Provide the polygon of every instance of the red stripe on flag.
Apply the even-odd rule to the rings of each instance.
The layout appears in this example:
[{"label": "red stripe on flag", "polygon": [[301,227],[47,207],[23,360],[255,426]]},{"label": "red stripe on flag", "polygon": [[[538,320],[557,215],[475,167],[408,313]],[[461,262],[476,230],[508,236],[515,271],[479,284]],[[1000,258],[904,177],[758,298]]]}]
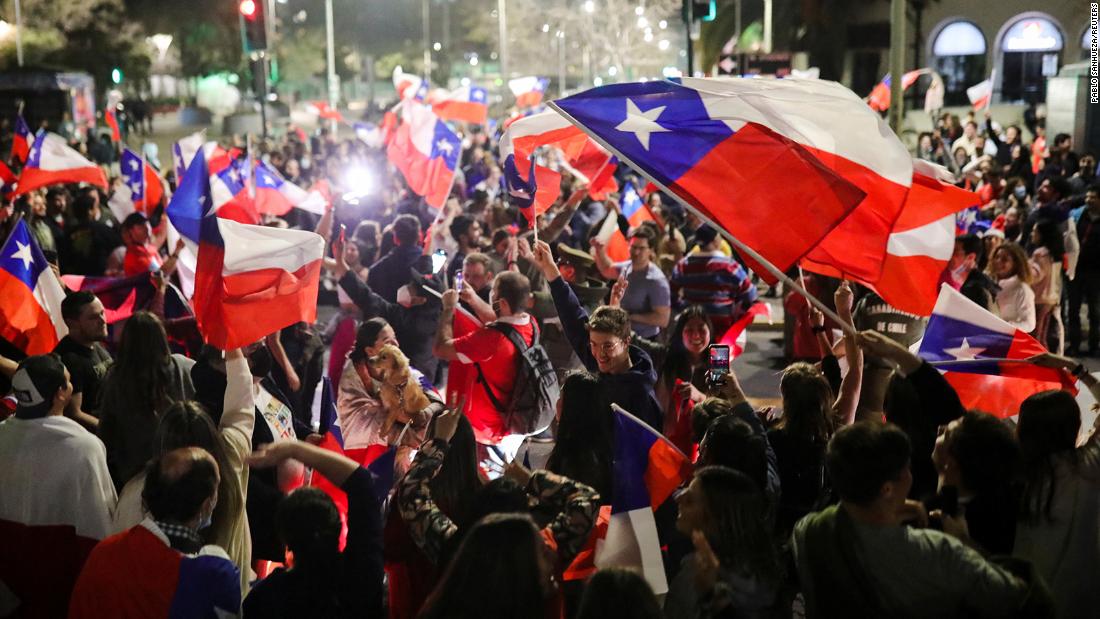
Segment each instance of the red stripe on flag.
[{"label": "red stripe on flag", "polygon": [[[749,123],[713,149],[669,188],[783,271],[797,262],[859,204],[866,193],[848,181],[840,178],[812,155],[806,148],[767,128]],[[775,209],[777,204],[797,205],[799,217],[784,217],[783,211]],[[775,277],[755,264],[754,271],[773,283]]]},{"label": "red stripe on flag", "polygon": [[107,179],[102,169],[97,166],[90,166],[57,170],[45,170],[38,168],[25,167],[20,176],[17,187],[13,195],[20,195],[39,188],[55,184],[86,183],[106,189],[108,188]]},{"label": "red stripe on flag", "polygon": [[45,354],[51,352],[58,342],[56,331],[48,313],[39,303],[25,283],[11,275],[8,271],[0,268],[0,336],[30,355]]}]

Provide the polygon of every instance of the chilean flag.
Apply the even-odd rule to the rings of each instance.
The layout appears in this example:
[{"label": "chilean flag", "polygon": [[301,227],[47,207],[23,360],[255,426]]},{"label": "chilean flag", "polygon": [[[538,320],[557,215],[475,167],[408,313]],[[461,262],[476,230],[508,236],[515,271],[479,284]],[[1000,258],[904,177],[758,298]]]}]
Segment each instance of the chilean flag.
[{"label": "chilean flag", "polygon": [[731,350],[731,360],[741,355],[747,343],[747,327],[754,322],[756,316],[761,315],[767,317],[770,325],[771,321],[771,308],[766,302],[758,301],[751,306],[742,317],[732,324],[720,338],[718,343],[730,346]]},{"label": "chilean flag", "polygon": [[[506,163],[512,157],[517,161],[526,161],[541,147],[551,147],[561,152],[565,167],[588,183],[588,195],[595,200],[604,200],[609,193],[618,189],[613,174],[617,166],[611,154],[556,111],[545,111],[520,117],[509,123],[500,141],[500,159]],[[540,214],[549,208],[560,196],[560,173],[544,166],[536,165],[535,171],[537,179],[536,210]],[[522,165],[516,165],[521,174],[527,174]]]},{"label": "chilean flag", "polygon": [[[210,146],[210,150],[216,147],[216,142],[207,142],[205,136],[205,130],[202,130],[180,139],[174,143],[172,149],[173,159],[177,185],[181,180],[195,155],[199,150],[203,150],[206,145]],[[207,152],[207,158],[211,156],[212,152]]]},{"label": "chilean flag", "polygon": [[344,118],[338,109],[330,107],[330,105],[325,101],[318,100],[309,102],[309,106],[313,112],[317,114],[319,118],[327,120],[335,120],[339,122],[344,122]]},{"label": "chilean flag", "polygon": [[20,219],[0,251],[0,336],[29,355],[49,353],[68,332],[61,315],[61,303],[65,295],[60,283],[47,261],[24,220]]},{"label": "chilean flag", "polygon": [[10,199],[15,190],[17,182],[17,176],[13,173],[8,165],[0,161],[0,197],[4,200]]},{"label": "chilean flag", "polygon": [[399,66],[394,69],[392,79],[394,87],[399,99],[405,100],[413,98],[426,89],[426,84],[423,79],[414,74],[406,73],[405,74]]},{"label": "chilean flag", "polygon": [[150,215],[161,202],[164,192],[160,178],[156,170],[140,156],[128,148],[124,148],[120,161],[120,176],[121,182],[116,188],[109,201],[112,212],[119,221],[135,211]]},{"label": "chilean flag", "polygon": [[199,328],[206,342],[224,350],[240,347],[294,323],[315,321],[320,270],[325,242],[319,235],[307,231],[279,229],[238,223],[215,215],[210,176],[205,157],[200,151],[194,158],[166,210],[173,225],[183,237],[198,245],[193,303]]},{"label": "chilean flag", "polygon": [[251,176],[251,165],[247,156],[233,158],[230,153],[216,155],[210,159],[209,165],[210,177],[210,189],[213,200],[213,209],[219,218],[224,218],[245,224],[258,224],[260,219],[254,199],[249,193],[248,182]]},{"label": "chilean flag", "polygon": [[327,202],[319,191],[307,191],[284,179],[275,168],[266,162],[259,161],[254,170],[256,186],[255,207],[261,213],[271,214],[279,216],[285,215],[290,209],[296,207],[315,214],[323,214],[327,206]]},{"label": "chilean flag", "polygon": [[16,117],[11,154],[11,162],[14,163],[17,161],[21,163],[26,162],[32,139],[30,129],[22,115],[18,114]]},{"label": "chilean flag", "polygon": [[[874,128],[874,134],[859,137],[858,153],[882,158],[879,119],[860,100],[815,93],[799,80],[691,80],[692,87],[666,81],[617,84],[595,88],[549,104],[657,184],[683,199],[780,269],[788,269],[848,216],[867,194],[828,165],[851,162],[838,136],[860,108],[875,118],[860,125]],[[911,164],[904,178],[911,176]]]},{"label": "chilean flag", "polygon": [[691,476],[692,468],[690,459],[658,432],[614,403],[614,449],[611,515],[604,542],[596,546],[595,563],[599,568],[618,566],[639,569],[657,595],[666,593],[668,589],[653,511]]},{"label": "chilean flag", "polygon": [[[629,259],[629,242],[619,229],[617,213],[611,211],[603,225],[597,233],[597,238],[605,244],[608,256],[615,262],[621,262]],[[654,221],[653,215],[644,203],[632,184],[628,182],[624,185],[620,201],[620,210],[622,214],[628,221],[631,229],[635,229],[646,221]]]},{"label": "chilean flag", "polygon": [[[913,159],[913,182],[900,215],[894,224],[888,242],[881,273],[877,279],[853,278],[873,289],[892,307],[919,316],[928,316],[936,302],[941,276],[953,252],[958,214],[979,201],[975,193],[954,186],[954,176],[947,169],[927,161]],[[836,278],[845,276],[839,269],[806,260],[805,270]]]},{"label": "chilean flag", "polygon": [[971,103],[974,110],[979,110],[989,107],[992,98],[995,72],[991,72],[990,77],[975,85],[967,88],[966,93],[968,98]]},{"label": "chilean flag", "polygon": [[115,110],[109,107],[104,113],[105,122],[111,128],[112,141],[117,143],[121,141],[121,133]]},{"label": "chilean flag", "polygon": [[[509,156],[504,160],[503,175],[511,203],[516,206],[533,228],[535,224],[537,216],[545,212],[553,203],[560,193],[560,187],[550,183],[550,189],[557,188],[557,191],[543,192],[540,196],[539,187],[539,169],[545,169],[537,165],[532,157],[530,161],[530,167],[526,174],[521,173],[513,156]],[[552,177],[543,180],[554,180]]]},{"label": "chilean flag", "polygon": [[563,166],[572,172],[574,176],[587,184],[587,193],[592,200],[605,200],[609,194],[620,189],[614,176],[617,166],[617,161],[614,156],[596,142],[588,138],[584,144],[580,152],[571,158],[563,162]]},{"label": "chilean flag", "polygon": [[536,106],[542,103],[545,90],[548,83],[548,79],[532,76],[510,79],[508,85],[510,90],[516,99],[515,104],[517,108],[530,107]]},{"label": "chilean flag", "polygon": [[432,107],[438,117],[444,120],[460,121],[475,124],[485,125],[488,117],[487,89],[476,86],[463,86],[432,103]]},{"label": "chilean flag", "polygon": [[63,137],[49,132],[41,132],[35,139],[28,153],[26,165],[22,171],[14,195],[23,194],[38,188],[56,184],[75,183],[86,183],[98,186],[104,189],[108,188],[106,176],[101,168],[67,145]]},{"label": "chilean flag", "polygon": [[[888,110],[891,103],[891,76],[888,72],[880,83],[875,86],[868,98],[868,103],[873,110],[880,112]],[[902,90],[903,92],[916,82],[920,76],[932,72],[928,67],[904,73],[902,77]]]},{"label": "chilean flag", "polygon": [[871,287],[890,305],[902,311],[921,316],[930,315],[936,302],[937,286],[954,250],[956,213],[979,201],[975,193],[953,186],[954,176],[943,167],[921,160],[914,160],[913,183],[902,211],[890,235],[881,275],[875,282],[863,282]]},{"label": "chilean flag", "polygon": [[461,140],[432,110],[430,106],[410,101],[405,101],[402,122],[397,128],[387,150],[387,157],[403,174],[411,190],[424,198],[429,205],[436,208],[441,208],[449,195],[453,184],[455,171],[461,150]]},{"label": "chilean flag", "polygon": [[1075,380],[1066,371],[1042,367],[1024,362],[1029,357],[1048,352],[1037,340],[1008,324],[974,303],[947,284],[941,286],[940,294],[926,328],[918,353],[921,358],[931,362],[959,362],[937,364],[937,368],[955,389],[964,407],[988,412],[1002,418],[1017,415],[1021,402],[1032,394],[1051,389],[1064,389],[1076,393]]}]

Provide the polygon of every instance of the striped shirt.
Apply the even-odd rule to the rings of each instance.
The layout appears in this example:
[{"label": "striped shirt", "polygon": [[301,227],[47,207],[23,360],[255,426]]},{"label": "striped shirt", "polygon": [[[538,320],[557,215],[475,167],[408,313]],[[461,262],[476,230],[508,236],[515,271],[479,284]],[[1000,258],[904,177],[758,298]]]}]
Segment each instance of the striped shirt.
[{"label": "striped shirt", "polygon": [[736,260],[716,252],[710,253],[701,252],[683,257],[674,267],[670,283],[674,297],[681,300],[682,305],[702,305],[709,315],[736,319],[757,300],[757,291],[746,271]]}]

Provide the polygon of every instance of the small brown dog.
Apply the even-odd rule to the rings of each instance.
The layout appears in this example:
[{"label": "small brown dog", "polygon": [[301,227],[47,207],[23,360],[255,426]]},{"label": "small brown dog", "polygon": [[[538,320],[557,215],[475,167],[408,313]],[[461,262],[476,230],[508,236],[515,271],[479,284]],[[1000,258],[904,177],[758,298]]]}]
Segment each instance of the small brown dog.
[{"label": "small brown dog", "polygon": [[395,345],[384,345],[378,354],[369,358],[368,362],[375,376],[381,381],[380,396],[386,412],[386,418],[383,423],[382,434],[387,433],[399,416],[407,419],[413,414],[427,407],[430,403],[417,381],[413,380],[408,359]]}]

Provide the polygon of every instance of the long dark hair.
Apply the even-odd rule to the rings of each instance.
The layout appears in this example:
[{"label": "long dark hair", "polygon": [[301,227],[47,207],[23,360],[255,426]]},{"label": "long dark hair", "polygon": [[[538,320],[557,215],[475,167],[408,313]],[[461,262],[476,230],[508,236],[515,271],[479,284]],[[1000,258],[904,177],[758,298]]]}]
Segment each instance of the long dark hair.
[{"label": "long dark hair", "polygon": [[1062,233],[1059,228],[1058,224],[1050,220],[1042,219],[1037,222],[1034,228],[1039,236],[1039,242],[1035,245],[1038,247],[1045,247],[1049,252],[1053,261],[1057,264],[1061,262],[1065,253],[1064,242]]},{"label": "long dark hair", "polygon": [[669,348],[661,368],[660,378],[670,389],[676,379],[690,380],[692,367],[690,354],[683,344],[683,332],[688,322],[693,319],[702,320],[706,325],[710,334],[710,343],[714,343],[715,337],[714,328],[709,317],[701,305],[691,305],[686,308],[676,317],[668,344]]},{"label": "long dark hair", "polygon": [[555,445],[547,461],[546,469],[592,486],[609,502],[612,456],[612,418],[609,404],[604,396],[597,377],[589,372],[582,371],[569,374],[563,382],[561,390],[561,415],[558,422]]},{"label": "long dark hair", "polygon": [[792,435],[824,444],[835,431],[835,422],[833,409],[834,395],[827,381],[818,369],[806,362],[798,362],[790,365],[784,370],[780,384],[783,412],[779,425]]},{"label": "long dark hair", "polygon": [[172,381],[171,353],[164,328],[158,316],[146,311],[137,311],[129,318],[123,328],[116,360],[105,379],[103,400],[118,408],[123,417],[134,415],[154,416],[174,401],[169,391]]},{"label": "long dark hair", "polygon": [[546,616],[546,601],[550,594],[547,576],[540,567],[540,555],[544,550],[540,534],[530,516],[519,514],[494,514],[484,518],[469,531],[436,587],[425,603],[419,615],[420,619],[453,618],[458,619],[492,617],[496,619],[515,619]]},{"label": "long dark hair", "polygon": [[1029,396],[1020,406],[1017,431],[1022,457],[1022,482],[1020,508],[1020,520],[1036,525],[1042,520],[1053,521],[1051,510],[1056,488],[1056,458],[1060,457],[1068,459],[1070,466],[1075,468],[1077,463],[1075,446],[1080,426],[1080,410],[1072,395],[1066,391],[1048,390]]},{"label": "long dark hair", "polygon": [[219,540],[219,532],[225,532],[226,537],[232,524],[228,520],[231,514],[240,513],[243,507],[239,498],[244,495],[239,480],[231,467],[223,438],[202,404],[189,400],[174,403],[162,414],[153,438],[153,460],[175,449],[186,447],[201,447],[210,453],[218,463],[220,478],[217,503],[213,514],[212,525],[202,533],[208,542],[225,541],[224,535]]},{"label": "long dark hair", "polygon": [[[457,523],[464,522],[470,510],[470,504],[483,484],[480,474],[476,453],[476,444],[472,426],[464,415],[459,418],[455,433],[449,443],[449,448],[438,473],[429,483],[431,497],[444,514]],[[433,417],[427,428],[427,435],[431,437],[437,417]]]},{"label": "long dark hair", "polygon": [[637,572],[622,568],[613,567],[600,570],[589,579],[581,599],[576,619],[661,619],[663,615],[656,598],[647,582]]},{"label": "long dark hair", "polygon": [[723,566],[745,575],[754,576],[766,581],[775,582],[779,580],[782,571],[776,549],[772,542],[771,529],[768,518],[769,508],[762,489],[746,474],[724,466],[708,466],[695,471],[695,478],[703,494],[710,525],[704,532],[711,547]]}]

